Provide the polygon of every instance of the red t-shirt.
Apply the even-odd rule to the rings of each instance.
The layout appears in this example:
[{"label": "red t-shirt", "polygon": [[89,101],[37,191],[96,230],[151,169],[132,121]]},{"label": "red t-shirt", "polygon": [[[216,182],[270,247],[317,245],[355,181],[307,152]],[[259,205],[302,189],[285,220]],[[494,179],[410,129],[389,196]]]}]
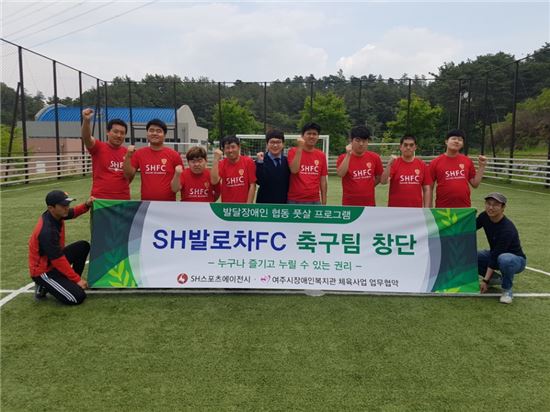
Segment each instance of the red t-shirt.
[{"label": "red t-shirt", "polygon": [[130,196],[129,181],[125,178],[123,170],[123,163],[127,148],[122,146],[116,148],[104,142],[95,139],[94,145],[88,150],[92,159],[92,174],[93,180],[91,192],[91,196],[102,199],[108,199],[129,200]]},{"label": "red t-shirt", "polygon": [[456,208],[471,207],[469,180],[475,177],[476,171],[472,161],[465,155],[459,154],[455,157],[450,157],[445,154],[442,154],[430,162],[429,169],[433,182],[437,183],[436,190],[436,198],[435,207],[442,208]]},{"label": "red t-shirt", "polygon": [[160,150],[154,150],[149,147],[143,147],[135,152],[131,159],[131,163],[133,167],[141,171],[141,200],[176,201],[176,195],[171,188],[171,181],[175,173],[175,166],[183,164],[181,157],[178,152],[170,148],[164,147]]},{"label": "red t-shirt", "polygon": [[180,175],[181,193],[181,201],[200,202],[215,202],[215,196],[214,192],[219,192],[219,185],[211,185],[210,172],[207,168],[200,174],[193,173],[189,167]]},{"label": "red t-shirt", "polygon": [[[300,168],[298,173],[291,173],[289,186],[288,199],[297,202],[320,202],[320,186],[321,178],[328,175],[326,156],[321,150],[315,149],[311,153],[303,149],[300,164]],[[292,147],[288,153],[288,163],[291,164],[296,155],[297,147]]]},{"label": "red t-shirt", "polygon": [[[375,178],[383,173],[383,166],[380,156],[373,152],[367,151],[360,156],[350,155],[349,165],[347,173],[342,179],[343,196],[342,197],[342,205],[367,206],[375,206]],[[341,154],[337,160],[337,167],[344,161],[346,154]]]},{"label": "red t-shirt", "polygon": [[250,157],[241,155],[237,162],[232,163],[227,159],[221,160],[219,164],[219,175],[221,179],[221,201],[224,203],[247,203],[249,189],[251,184],[256,182],[256,169],[254,161]]},{"label": "red t-shirt", "polygon": [[400,157],[393,162],[390,169],[390,182],[388,204],[389,207],[423,207],[423,186],[432,185],[432,180],[427,165],[421,159],[415,158],[409,163]]}]

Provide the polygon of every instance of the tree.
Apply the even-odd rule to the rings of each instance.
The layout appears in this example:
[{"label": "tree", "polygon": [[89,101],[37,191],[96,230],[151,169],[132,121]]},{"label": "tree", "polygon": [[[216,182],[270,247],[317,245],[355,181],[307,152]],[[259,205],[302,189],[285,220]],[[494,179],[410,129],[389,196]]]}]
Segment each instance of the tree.
[{"label": "tree", "polygon": [[213,110],[213,124],[214,126],[210,133],[210,140],[218,140],[222,137],[219,133],[219,129],[220,119],[222,122],[224,135],[237,134],[252,134],[263,133],[263,125],[255,119],[250,108],[250,103],[244,106],[240,104],[236,98],[232,98],[228,99],[222,99],[221,104],[222,114],[222,118],[219,117],[219,107],[217,103]]},{"label": "tree", "polygon": [[322,134],[328,134],[330,137],[330,153],[335,154],[342,153],[345,149],[346,143],[346,137],[351,126],[350,118],[347,112],[345,103],[343,98],[338,96],[332,92],[315,94],[313,101],[313,117],[310,119],[311,99],[305,98],[304,106],[300,113],[301,116],[298,125],[299,130],[308,122],[313,121],[319,124],[322,129]]},{"label": "tree", "polygon": [[437,132],[443,110],[440,106],[432,106],[429,101],[423,99],[414,94],[411,95],[409,122],[407,122],[408,106],[408,99],[401,99],[398,104],[396,119],[387,123],[389,131],[394,138],[401,138],[404,134],[409,133],[416,137],[419,147],[428,148],[435,144],[442,143]]}]

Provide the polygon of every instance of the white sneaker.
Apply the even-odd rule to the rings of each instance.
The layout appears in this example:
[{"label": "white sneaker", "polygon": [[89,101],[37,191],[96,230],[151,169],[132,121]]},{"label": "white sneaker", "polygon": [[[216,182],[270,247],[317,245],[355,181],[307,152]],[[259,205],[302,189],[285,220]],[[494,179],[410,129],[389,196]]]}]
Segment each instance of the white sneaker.
[{"label": "white sneaker", "polygon": [[500,298],[500,303],[508,304],[512,303],[513,299],[513,294],[511,289],[507,289],[509,290],[504,290]]}]

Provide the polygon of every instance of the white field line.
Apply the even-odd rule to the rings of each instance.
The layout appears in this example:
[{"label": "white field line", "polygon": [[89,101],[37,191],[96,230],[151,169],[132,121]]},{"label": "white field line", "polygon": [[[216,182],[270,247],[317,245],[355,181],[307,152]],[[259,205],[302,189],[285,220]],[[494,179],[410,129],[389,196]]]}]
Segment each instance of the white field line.
[{"label": "white field line", "polygon": [[550,274],[549,272],[541,271],[543,270],[533,268],[526,266],[526,269],[530,271],[540,273],[545,275],[550,276]]},{"label": "white field line", "polygon": [[485,185],[497,187],[513,190],[522,191],[520,192],[525,192],[533,194],[550,195],[550,193],[541,192],[528,190],[524,189],[520,189],[507,186],[503,186],[495,184],[483,182],[480,184]]},{"label": "white field line", "polygon": [[30,290],[35,284],[33,281],[25,286],[19,289],[10,291],[10,294],[0,300],[0,308],[5,304],[7,303],[18,296],[18,295],[22,293],[26,293],[30,292],[34,293],[34,291],[30,291]]},{"label": "white field line", "polygon": [[[302,294],[315,296],[330,295],[356,295],[406,297],[464,297],[477,298],[500,297],[501,293],[487,293],[483,294],[469,293],[405,293],[373,292],[349,291],[294,290],[271,290],[249,289],[136,289],[130,288],[128,289],[93,289],[85,291],[88,294],[108,295],[141,294],[187,294],[193,295],[222,294],[245,294],[288,295],[300,295]],[[550,293],[514,293],[514,297],[546,297],[550,298]],[[29,293],[34,293],[33,290],[20,290],[0,290],[0,293],[20,292],[16,294]],[[31,287],[34,283],[25,287]]]}]

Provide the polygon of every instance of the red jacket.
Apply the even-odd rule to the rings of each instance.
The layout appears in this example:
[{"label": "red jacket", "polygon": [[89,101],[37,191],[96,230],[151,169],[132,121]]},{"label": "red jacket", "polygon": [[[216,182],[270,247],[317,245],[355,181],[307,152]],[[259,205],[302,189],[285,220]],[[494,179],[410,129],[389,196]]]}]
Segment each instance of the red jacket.
[{"label": "red jacket", "polygon": [[69,213],[67,217],[59,221],[54,218],[49,211],[44,212],[39,219],[33,231],[29,240],[29,268],[31,277],[36,277],[55,268],[61,273],[73,282],[78,282],[81,278],[73,269],[63,253],[63,249],[65,246],[65,233],[64,220],[75,218],[88,211],[88,207],[84,203],[73,208],[69,208]]}]

